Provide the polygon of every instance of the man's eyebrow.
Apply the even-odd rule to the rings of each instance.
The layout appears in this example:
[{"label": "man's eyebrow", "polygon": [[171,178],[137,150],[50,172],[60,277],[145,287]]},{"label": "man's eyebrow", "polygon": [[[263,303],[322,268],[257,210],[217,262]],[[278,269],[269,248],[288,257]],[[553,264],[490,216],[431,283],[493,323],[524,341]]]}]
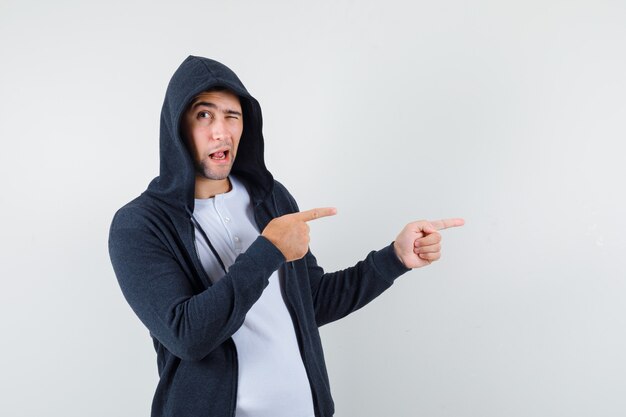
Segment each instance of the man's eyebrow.
[{"label": "man's eyebrow", "polygon": [[[202,101],[198,101],[192,105],[192,109],[194,109],[199,106],[203,106],[219,110],[217,105],[213,103]],[[222,110],[223,113],[228,114],[242,116],[242,113],[238,111],[230,109],[229,109]]]}]

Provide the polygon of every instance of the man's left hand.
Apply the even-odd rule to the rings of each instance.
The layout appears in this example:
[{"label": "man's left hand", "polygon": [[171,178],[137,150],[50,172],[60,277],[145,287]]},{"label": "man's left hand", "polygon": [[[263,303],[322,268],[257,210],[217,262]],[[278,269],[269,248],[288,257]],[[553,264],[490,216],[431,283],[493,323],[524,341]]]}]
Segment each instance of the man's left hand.
[{"label": "man's left hand", "polygon": [[433,221],[428,221],[424,220],[411,223],[405,226],[396,239],[394,243],[394,247],[396,254],[403,264],[408,268],[417,268],[428,265],[441,257],[441,234],[437,231],[452,227],[458,227],[464,225],[464,220],[460,218],[452,218]]}]

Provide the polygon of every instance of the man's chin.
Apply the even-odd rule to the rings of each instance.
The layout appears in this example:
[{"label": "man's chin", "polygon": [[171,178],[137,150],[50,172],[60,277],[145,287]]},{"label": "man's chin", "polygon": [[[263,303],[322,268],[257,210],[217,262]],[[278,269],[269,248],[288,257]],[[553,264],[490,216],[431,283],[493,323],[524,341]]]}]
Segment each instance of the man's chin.
[{"label": "man's chin", "polygon": [[211,180],[218,181],[226,179],[230,175],[231,167],[226,168],[218,170],[213,169],[209,169],[205,167],[201,170],[197,170],[197,174],[206,179]]}]

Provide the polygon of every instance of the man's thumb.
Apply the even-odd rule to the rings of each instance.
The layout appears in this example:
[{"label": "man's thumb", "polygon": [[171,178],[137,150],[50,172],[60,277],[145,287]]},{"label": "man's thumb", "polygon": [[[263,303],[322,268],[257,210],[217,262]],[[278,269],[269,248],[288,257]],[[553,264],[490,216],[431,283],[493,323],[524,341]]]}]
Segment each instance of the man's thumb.
[{"label": "man's thumb", "polygon": [[431,234],[437,232],[437,229],[433,226],[430,224],[428,224],[423,227],[422,232],[426,234]]}]

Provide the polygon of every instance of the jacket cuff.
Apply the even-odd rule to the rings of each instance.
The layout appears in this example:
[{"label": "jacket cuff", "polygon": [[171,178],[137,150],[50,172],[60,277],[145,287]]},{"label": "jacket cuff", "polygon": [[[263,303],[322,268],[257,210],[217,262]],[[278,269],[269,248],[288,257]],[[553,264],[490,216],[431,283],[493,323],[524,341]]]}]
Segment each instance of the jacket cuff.
[{"label": "jacket cuff", "polygon": [[264,236],[258,236],[256,240],[252,243],[245,253],[252,258],[252,260],[264,270],[271,273],[277,270],[286,259],[280,250]]},{"label": "jacket cuff", "polygon": [[406,267],[397,256],[392,241],[392,243],[374,254],[374,262],[378,271],[383,275],[383,277],[391,281],[394,280],[403,274],[411,270],[412,269]]}]

